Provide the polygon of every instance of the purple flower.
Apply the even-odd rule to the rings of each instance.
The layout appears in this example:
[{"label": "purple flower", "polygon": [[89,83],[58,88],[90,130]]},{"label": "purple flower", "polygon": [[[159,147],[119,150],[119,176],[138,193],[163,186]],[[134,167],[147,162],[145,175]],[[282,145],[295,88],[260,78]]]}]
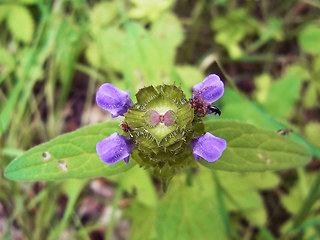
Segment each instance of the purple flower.
[{"label": "purple flower", "polygon": [[222,154],[226,147],[226,141],[223,139],[217,137],[208,132],[203,135],[199,137],[194,137],[190,145],[192,146],[194,156],[196,161],[198,161],[200,157],[209,162],[213,162],[217,160]]},{"label": "purple flower", "polygon": [[219,76],[215,74],[210,74],[212,75],[207,76],[203,81],[198,84],[194,85],[193,90],[193,94],[195,98],[201,97],[204,101],[211,104],[217,100],[223,95],[224,91],[224,85]]},{"label": "purple flower", "polygon": [[[96,144],[96,151],[102,161],[107,164],[111,165],[123,159],[128,164],[130,152],[134,149],[134,145],[129,137],[122,136],[117,133],[112,133],[109,137],[102,140]],[[96,101],[99,106],[104,109],[110,112],[113,118],[125,114],[133,104],[129,96],[129,91],[123,91],[119,89],[110,83],[106,83],[101,85],[96,95]]]},{"label": "purple flower", "polygon": [[[203,116],[214,113],[220,115],[221,113],[219,109],[211,104],[217,100],[223,95],[224,91],[224,85],[219,76],[215,74],[211,74],[204,79],[201,83],[197,84],[193,87],[193,96],[190,102],[191,106],[194,108],[195,112]],[[226,141],[211,134],[207,132],[203,135],[199,137],[194,137],[191,142],[190,145],[193,150],[193,152],[196,162],[201,157],[207,161],[210,162],[216,161],[222,154],[226,147]]]},{"label": "purple flower", "polygon": [[113,118],[118,117],[119,115],[123,116],[133,104],[129,96],[130,96],[129,91],[123,91],[119,89],[113,85],[109,83],[104,83],[106,84],[101,85],[96,95],[96,101],[99,106],[104,109],[110,112]]},{"label": "purple flower", "polygon": [[98,142],[96,146],[96,151],[100,158],[103,162],[109,165],[111,165],[123,159],[127,164],[129,161],[129,156],[133,149],[134,149],[134,145],[131,141],[129,137],[122,136],[117,133],[113,133],[108,137]]}]

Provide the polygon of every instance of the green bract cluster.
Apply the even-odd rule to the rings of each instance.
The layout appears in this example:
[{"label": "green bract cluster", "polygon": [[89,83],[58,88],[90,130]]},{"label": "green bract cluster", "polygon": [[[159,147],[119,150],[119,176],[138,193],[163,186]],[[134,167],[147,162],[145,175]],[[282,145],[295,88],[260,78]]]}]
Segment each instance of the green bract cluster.
[{"label": "green bract cluster", "polygon": [[[125,115],[124,123],[130,127],[129,135],[132,141],[137,147],[132,153],[135,157],[134,158],[143,168],[152,168],[156,176],[163,178],[167,178],[175,174],[175,172],[183,168],[191,166],[197,166],[193,156],[191,147],[189,145],[193,137],[204,134],[204,128],[201,119],[194,116],[194,109],[191,107],[182,90],[173,85],[161,85],[156,87],[151,86],[141,89],[136,95],[137,103],[132,106]],[[170,119],[169,124],[165,124],[163,121],[157,122],[151,114],[155,112],[162,116],[166,117],[166,113],[170,114]]]},{"label": "green bract cluster", "polygon": [[121,135],[116,132],[96,143],[96,151],[102,161],[109,165],[113,165],[122,160],[128,164],[130,157],[142,167],[149,169],[164,183],[164,188],[177,171],[195,166],[197,161],[201,158],[209,162],[214,162],[220,157],[225,149],[227,144],[224,139],[217,137],[210,133],[204,131],[204,126],[201,119],[208,114],[221,114],[220,110],[212,104],[224,94],[224,85],[219,76],[215,74],[211,74],[201,82],[193,86],[193,94],[191,99],[187,100],[182,90],[176,86],[172,85],[149,86],[139,90],[136,96],[137,102],[133,105],[129,91],[123,91],[109,83],[101,85],[96,95],[97,104],[102,108],[110,112],[112,117],[125,116],[124,120],[120,125],[126,136]]}]

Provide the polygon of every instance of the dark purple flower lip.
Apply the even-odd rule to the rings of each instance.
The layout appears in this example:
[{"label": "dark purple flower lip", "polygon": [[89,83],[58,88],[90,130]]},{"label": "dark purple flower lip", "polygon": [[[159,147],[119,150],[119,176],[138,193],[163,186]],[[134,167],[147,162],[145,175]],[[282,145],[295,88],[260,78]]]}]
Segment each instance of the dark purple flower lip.
[{"label": "dark purple flower lip", "polygon": [[123,116],[133,104],[130,98],[130,94],[129,91],[123,91],[119,89],[113,85],[109,83],[104,83],[106,84],[101,85],[96,95],[96,101],[99,106],[104,109],[110,112],[113,118],[118,117],[119,115]]},{"label": "dark purple flower lip", "polygon": [[194,110],[195,115],[199,117],[204,117],[205,115],[214,113],[215,114],[221,115],[221,111],[216,106],[212,105],[212,103],[219,99],[223,94],[224,92],[224,85],[219,76],[212,74],[205,78],[201,83],[197,84],[193,87],[193,95],[189,102],[191,106]]},{"label": "dark purple flower lip", "polygon": [[123,159],[126,163],[128,163],[130,154],[133,150],[134,149],[134,145],[130,139],[129,137],[122,136],[117,133],[113,133],[108,137],[98,142],[96,146],[96,151],[100,158],[103,162],[109,165],[111,165]]},{"label": "dark purple flower lip", "polygon": [[208,132],[203,135],[198,137],[194,137],[190,145],[193,150],[193,153],[196,161],[198,161],[200,157],[209,162],[213,162],[217,160],[222,154],[222,153],[226,148],[226,142],[223,138],[219,138]]},{"label": "dark purple flower lip", "polygon": [[203,81],[198,84],[194,85],[193,90],[193,94],[196,98],[200,97],[206,102],[210,104],[216,101],[223,95],[224,91],[224,85],[219,76],[215,74],[210,74],[212,75],[207,76]]}]

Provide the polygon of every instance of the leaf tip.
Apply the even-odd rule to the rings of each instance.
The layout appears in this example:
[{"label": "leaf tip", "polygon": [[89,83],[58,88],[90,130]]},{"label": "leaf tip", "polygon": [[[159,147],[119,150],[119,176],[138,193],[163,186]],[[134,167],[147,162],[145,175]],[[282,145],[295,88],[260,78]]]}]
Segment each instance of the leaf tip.
[{"label": "leaf tip", "polygon": [[13,162],[14,161],[10,162],[8,166],[5,168],[4,173],[4,177],[11,180],[15,180],[16,179],[15,177],[15,173],[13,165],[14,165]]}]

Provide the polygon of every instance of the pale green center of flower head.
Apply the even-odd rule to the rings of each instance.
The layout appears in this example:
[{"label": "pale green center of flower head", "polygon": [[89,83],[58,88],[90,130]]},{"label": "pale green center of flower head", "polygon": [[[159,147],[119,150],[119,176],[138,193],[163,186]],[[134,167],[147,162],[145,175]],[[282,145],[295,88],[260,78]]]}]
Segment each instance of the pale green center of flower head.
[{"label": "pale green center of flower head", "polygon": [[167,119],[168,117],[168,113],[172,113],[173,117],[176,118],[176,113],[178,110],[178,108],[172,100],[168,98],[163,98],[161,94],[160,97],[156,98],[149,103],[146,108],[152,110],[148,110],[145,114],[145,119],[146,123],[147,123],[145,127],[148,132],[154,137],[158,145],[160,145],[162,139],[175,130],[177,126],[176,125],[175,119],[169,124],[165,124],[166,117]]}]

